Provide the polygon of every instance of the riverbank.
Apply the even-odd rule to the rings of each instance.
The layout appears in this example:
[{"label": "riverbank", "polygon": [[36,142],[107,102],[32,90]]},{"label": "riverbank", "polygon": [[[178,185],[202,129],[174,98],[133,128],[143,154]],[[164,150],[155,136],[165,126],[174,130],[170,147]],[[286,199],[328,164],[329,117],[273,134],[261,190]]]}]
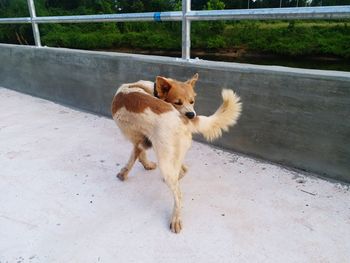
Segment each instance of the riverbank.
[{"label": "riverbank", "polygon": [[[193,58],[197,57],[202,59],[268,65],[276,65],[305,68],[350,71],[350,32],[349,19],[340,21],[227,21],[193,22],[191,32],[191,54]],[[46,45],[51,46],[96,50],[114,50],[123,52],[181,57],[181,24],[173,22],[151,23],[134,22],[136,23],[126,23],[95,25],[93,33],[80,25],[69,26],[63,25],[48,25],[54,28],[44,30],[43,41]]]},{"label": "riverbank", "polygon": [[[334,20],[310,21],[225,21],[193,22],[191,28],[191,43],[192,57],[197,57],[202,59],[268,65],[277,65],[304,68],[350,71],[350,20]],[[50,24],[40,25],[40,32],[42,39],[42,44],[51,47],[61,47],[94,50],[105,50],[134,53],[181,57],[181,24],[176,22],[149,23],[145,22],[129,22],[127,23],[72,24]],[[32,44],[32,40],[25,37],[23,32],[31,31],[30,25],[14,25],[9,26],[1,25],[0,30],[0,42],[19,44]],[[12,34],[17,34],[14,39],[6,39]]]}]

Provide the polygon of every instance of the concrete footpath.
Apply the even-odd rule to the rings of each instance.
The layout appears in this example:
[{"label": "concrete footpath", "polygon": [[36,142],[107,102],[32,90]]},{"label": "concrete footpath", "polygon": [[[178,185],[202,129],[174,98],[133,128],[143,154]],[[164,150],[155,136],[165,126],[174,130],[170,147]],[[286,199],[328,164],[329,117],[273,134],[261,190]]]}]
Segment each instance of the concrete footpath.
[{"label": "concrete footpath", "polygon": [[[101,262],[296,262],[350,262],[350,186],[330,182],[215,148],[195,142],[185,159],[190,170],[181,183],[183,195],[183,231],[178,235],[171,233],[168,228],[173,202],[170,192],[162,181],[158,170],[146,171],[137,162],[127,182],[120,182],[115,176],[128,157],[132,146],[125,140],[112,120],[62,106],[48,101],[0,88],[0,262],[72,262],[76,263]],[[154,161],[154,154],[150,151],[150,159]]]}]

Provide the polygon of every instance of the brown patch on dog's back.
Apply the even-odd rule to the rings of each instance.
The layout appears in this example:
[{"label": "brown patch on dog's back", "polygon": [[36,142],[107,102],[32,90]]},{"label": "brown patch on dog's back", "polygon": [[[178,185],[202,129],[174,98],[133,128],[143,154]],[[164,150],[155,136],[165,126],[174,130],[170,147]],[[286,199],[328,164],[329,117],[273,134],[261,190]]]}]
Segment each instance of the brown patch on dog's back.
[{"label": "brown patch on dog's back", "polygon": [[120,92],[113,98],[111,110],[113,116],[120,108],[125,107],[128,111],[136,113],[142,113],[147,107],[156,114],[161,114],[170,111],[174,109],[170,104],[159,99],[153,97],[149,95],[138,92],[124,93]]}]

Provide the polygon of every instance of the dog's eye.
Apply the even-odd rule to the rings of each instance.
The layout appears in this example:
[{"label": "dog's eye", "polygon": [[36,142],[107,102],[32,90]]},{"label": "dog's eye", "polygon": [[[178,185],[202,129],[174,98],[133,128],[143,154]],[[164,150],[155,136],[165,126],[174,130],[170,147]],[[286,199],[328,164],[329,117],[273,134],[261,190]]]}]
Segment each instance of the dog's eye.
[{"label": "dog's eye", "polygon": [[190,104],[194,104],[194,101],[191,101]]},{"label": "dog's eye", "polygon": [[180,101],[174,103],[177,105],[181,105],[184,104]]}]

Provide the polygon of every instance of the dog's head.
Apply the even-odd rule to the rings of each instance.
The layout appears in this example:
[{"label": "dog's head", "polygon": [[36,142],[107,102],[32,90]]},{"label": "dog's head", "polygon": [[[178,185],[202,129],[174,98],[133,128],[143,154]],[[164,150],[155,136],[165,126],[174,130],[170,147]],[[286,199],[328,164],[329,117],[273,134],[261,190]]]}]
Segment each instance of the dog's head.
[{"label": "dog's head", "polygon": [[184,82],[179,81],[159,76],[156,79],[155,88],[155,92],[159,98],[167,102],[172,104],[179,112],[185,116],[190,119],[194,118],[196,115],[194,108],[195,99],[196,95],[194,88],[195,84],[198,79],[198,72],[192,78]]}]

